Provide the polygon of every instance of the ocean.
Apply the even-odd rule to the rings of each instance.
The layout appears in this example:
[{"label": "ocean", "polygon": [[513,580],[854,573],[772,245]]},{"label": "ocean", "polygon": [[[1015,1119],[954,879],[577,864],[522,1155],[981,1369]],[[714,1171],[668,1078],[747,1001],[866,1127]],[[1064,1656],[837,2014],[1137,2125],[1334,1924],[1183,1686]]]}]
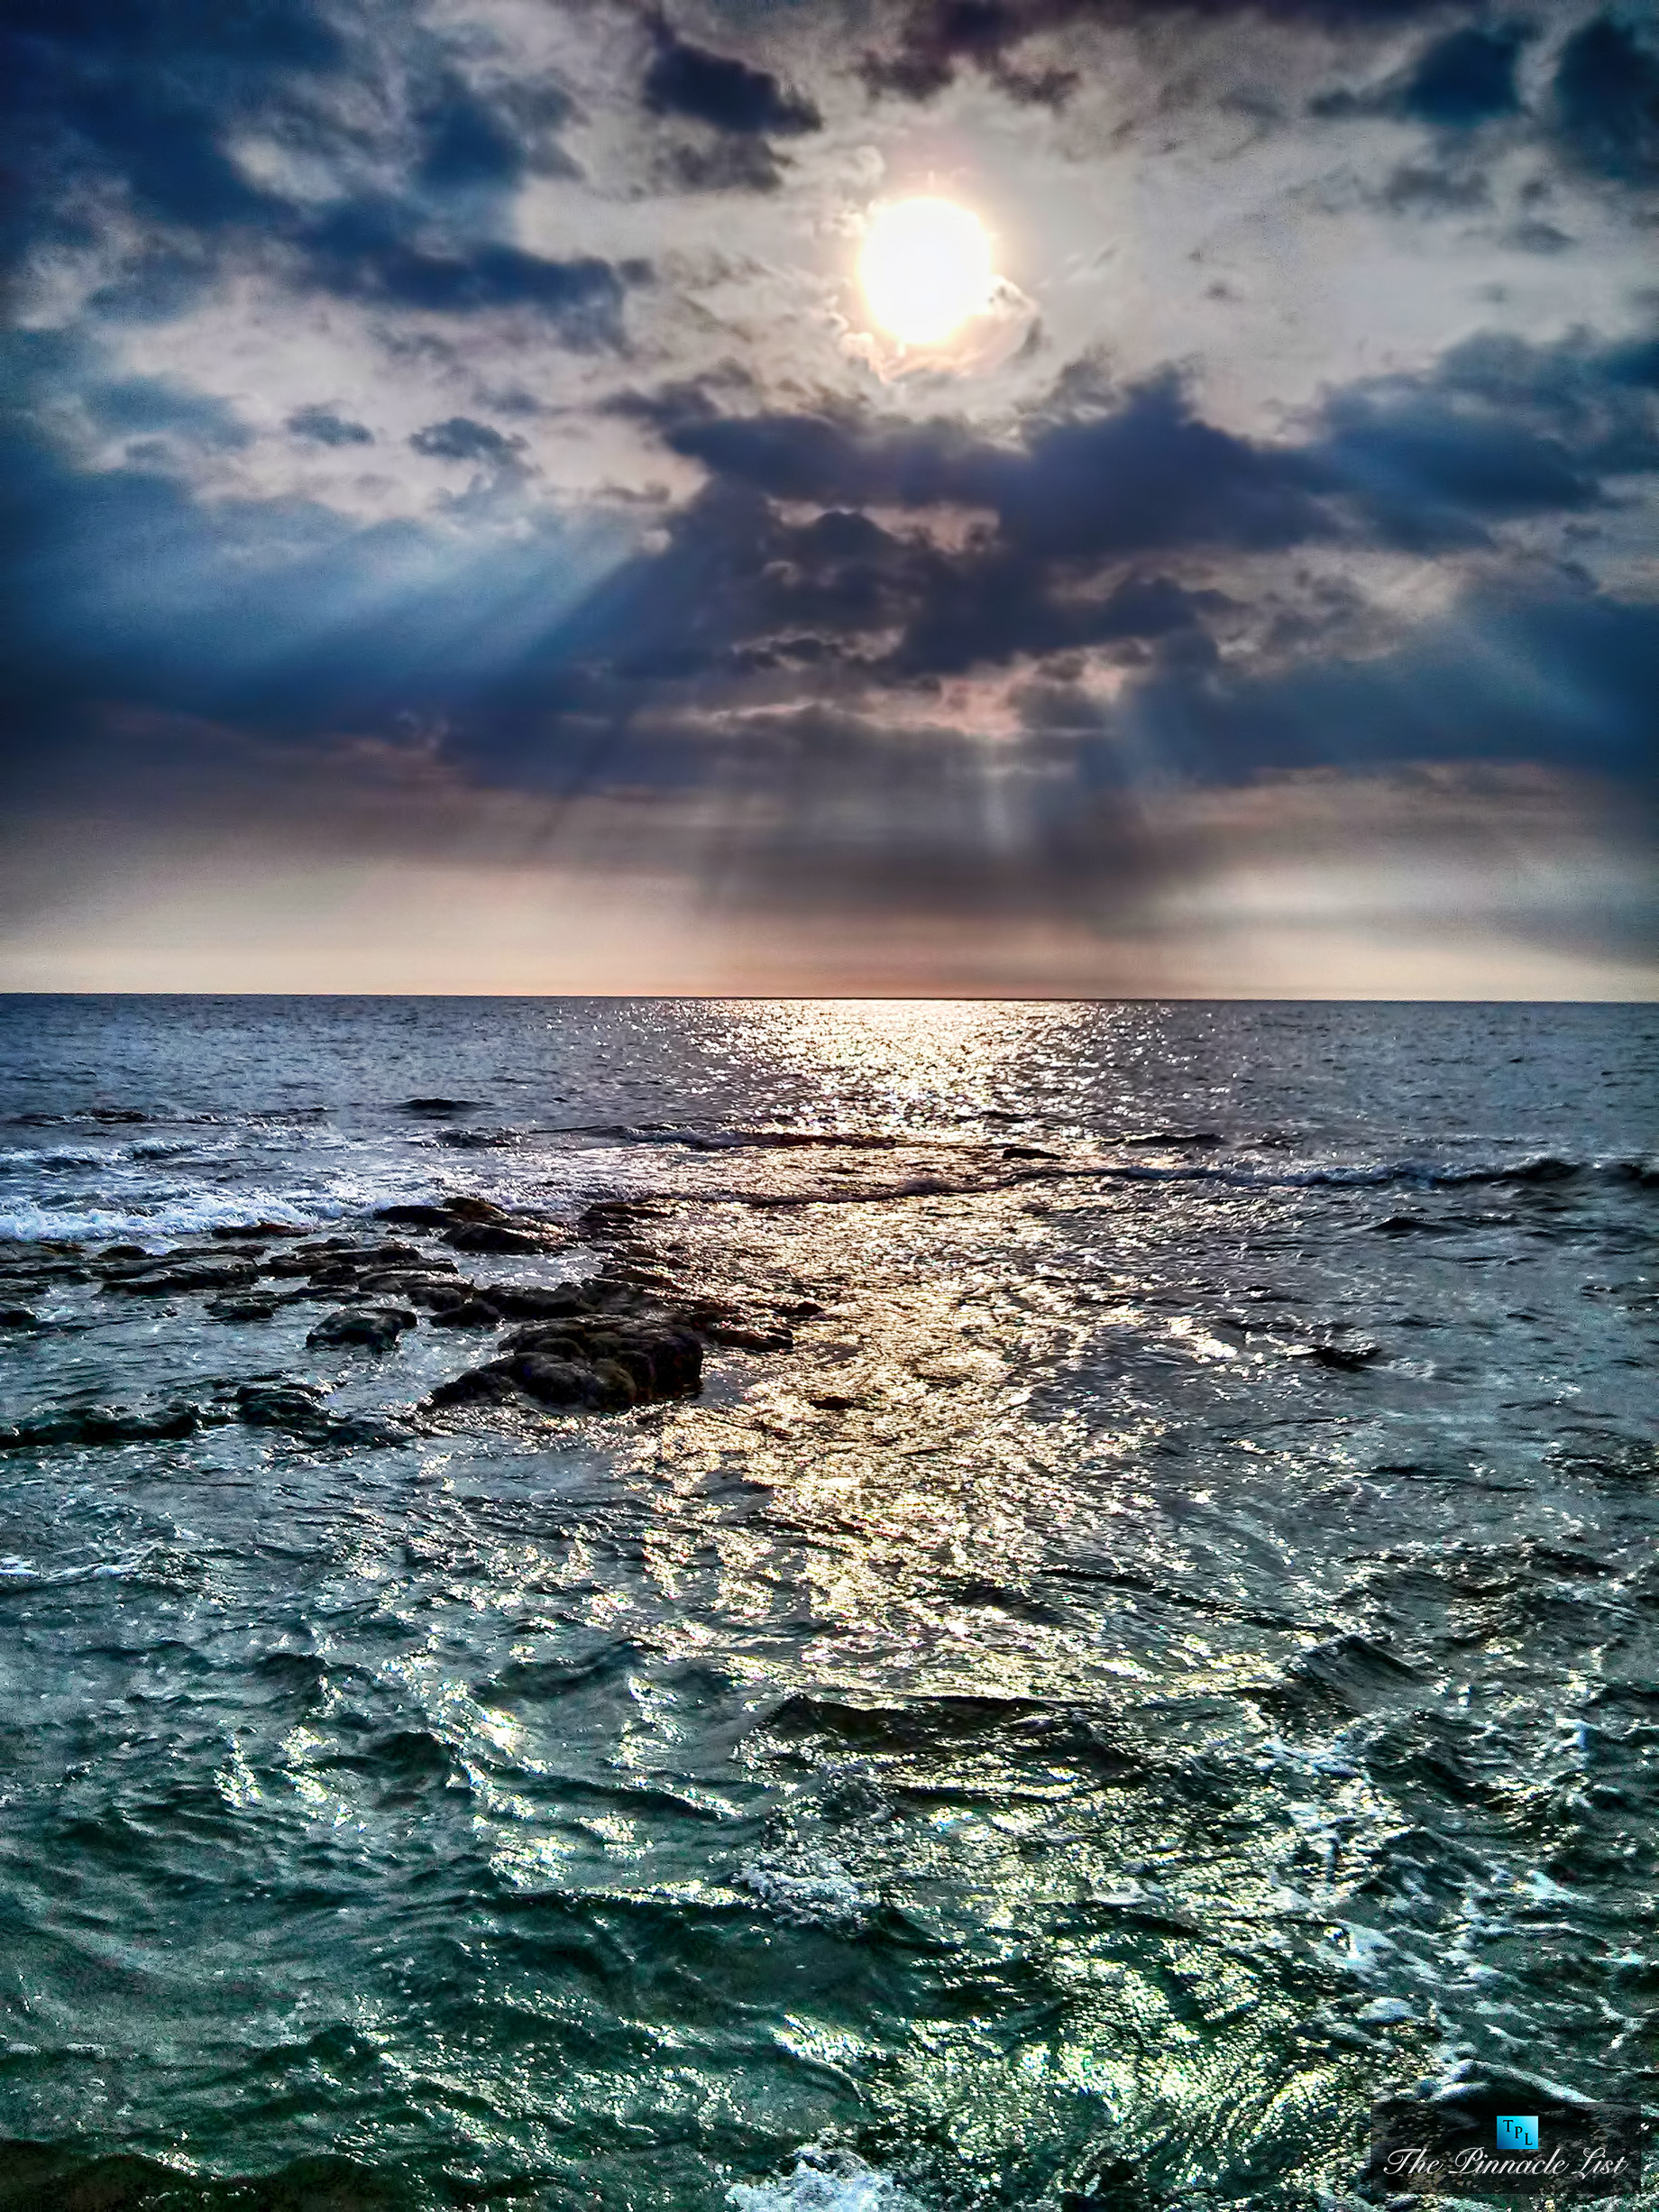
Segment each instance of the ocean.
[{"label": "ocean", "polygon": [[1485,2082],[1526,2097],[1655,2103],[1655,1813],[1659,1807],[1658,1008],[1621,1006],[11,997],[0,1017],[0,2207],[602,2207],[604,2212],[937,2212],[1355,2206],[1373,2097]]}]

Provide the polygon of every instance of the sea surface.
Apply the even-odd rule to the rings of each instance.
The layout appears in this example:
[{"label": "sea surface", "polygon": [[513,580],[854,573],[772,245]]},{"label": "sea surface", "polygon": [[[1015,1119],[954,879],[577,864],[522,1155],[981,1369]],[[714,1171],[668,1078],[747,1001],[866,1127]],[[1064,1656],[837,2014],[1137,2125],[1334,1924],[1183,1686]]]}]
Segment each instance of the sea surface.
[{"label": "sea surface", "polygon": [[[896,2212],[1354,2205],[1374,2094],[1469,2082],[1659,2105],[1655,1814],[1659,1808],[1659,1009],[1617,1006],[12,997],[0,1010],[0,2207],[602,2207],[604,2212]],[[536,1227],[533,1252],[448,1255],[478,1284],[558,1285],[619,1264],[789,1323],[707,1351],[701,1393],[611,1413],[422,1408],[491,1343],[423,1314],[390,1350],[307,1344],[325,1303],[215,1319],[208,1294],[122,1295],[118,1270],[255,1223],[253,1268],[291,1249],[283,1230],[372,1241],[381,1207],[483,1198]],[[216,1415],[250,1385],[298,1383],[326,1410],[311,1434]]]}]

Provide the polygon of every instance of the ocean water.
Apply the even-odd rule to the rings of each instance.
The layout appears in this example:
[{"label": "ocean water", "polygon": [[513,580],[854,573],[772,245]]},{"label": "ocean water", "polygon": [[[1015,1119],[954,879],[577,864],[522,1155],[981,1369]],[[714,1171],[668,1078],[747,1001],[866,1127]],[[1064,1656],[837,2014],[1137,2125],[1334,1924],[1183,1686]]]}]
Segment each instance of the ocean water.
[{"label": "ocean water", "polygon": [[[11,998],[0,1011],[0,2207],[604,2207],[604,2212],[1043,2212],[1353,2202],[1374,2094],[1475,2079],[1655,2105],[1654,1837],[1659,1799],[1658,1009],[1627,1007]],[[708,1349],[701,1393],[616,1413],[422,1411],[426,1394],[493,1347],[426,1314],[390,1351],[307,1344],[325,1304],[218,1320],[208,1291],[119,1296],[112,1247],[192,1252],[262,1221],[251,1267],[281,1259],[284,1227],[372,1243],[379,1207],[485,1198],[548,1232],[534,1253],[448,1253],[474,1282],[548,1286],[621,1264],[789,1324]],[[248,1384],[304,1382],[338,1419],[301,1434],[220,1416]]]}]

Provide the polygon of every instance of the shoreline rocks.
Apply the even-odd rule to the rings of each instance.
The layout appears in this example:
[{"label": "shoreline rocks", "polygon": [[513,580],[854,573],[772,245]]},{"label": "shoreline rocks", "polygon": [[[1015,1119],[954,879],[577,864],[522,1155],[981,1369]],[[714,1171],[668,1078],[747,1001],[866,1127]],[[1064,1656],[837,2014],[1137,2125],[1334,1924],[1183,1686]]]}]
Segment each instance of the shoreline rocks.
[{"label": "shoreline rocks", "polygon": [[411,1309],[382,1306],[345,1306],[325,1317],[307,1333],[307,1346],[361,1345],[378,1353],[391,1348],[404,1331],[417,1326],[417,1316]]}]

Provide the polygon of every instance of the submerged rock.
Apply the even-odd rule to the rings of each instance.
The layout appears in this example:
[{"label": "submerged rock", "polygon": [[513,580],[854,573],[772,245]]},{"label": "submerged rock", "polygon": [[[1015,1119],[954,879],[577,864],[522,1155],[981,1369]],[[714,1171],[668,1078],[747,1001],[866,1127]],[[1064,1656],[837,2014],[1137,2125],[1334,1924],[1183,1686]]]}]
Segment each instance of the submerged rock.
[{"label": "submerged rock", "polygon": [[145,1412],[122,1408],[78,1408],[59,1409],[29,1418],[14,1426],[0,1427],[0,1451],[50,1446],[112,1446],[140,1442],[175,1441],[193,1436],[203,1424],[203,1414],[194,1406],[185,1405]]},{"label": "submerged rock", "polygon": [[1312,1347],[1308,1356],[1318,1364],[1342,1372],[1359,1372],[1380,1357],[1380,1347],[1373,1343],[1350,1345],[1321,1344]]},{"label": "submerged rock", "polygon": [[359,1345],[379,1352],[392,1347],[405,1330],[417,1326],[417,1315],[408,1308],[379,1306],[345,1307],[322,1319],[308,1334],[307,1343],[313,1346]]},{"label": "submerged rock", "polygon": [[295,1246],[265,1262],[263,1272],[279,1277],[307,1276],[319,1282],[356,1276],[368,1270],[381,1270],[414,1263],[423,1269],[426,1264],[416,1245],[390,1240],[366,1245],[346,1238],[332,1238],[323,1242]]},{"label": "submerged rock", "polygon": [[233,1290],[254,1282],[260,1271],[256,1263],[244,1258],[215,1255],[203,1258],[170,1256],[138,1268],[106,1274],[104,1290],[133,1296],[164,1296],[188,1292]]},{"label": "submerged rock", "polygon": [[274,1317],[280,1302],[274,1296],[256,1294],[244,1297],[234,1296],[210,1300],[204,1310],[209,1318],[225,1323],[249,1323],[265,1321]]},{"label": "submerged rock", "polygon": [[395,1424],[371,1417],[344,1416],[333,1414],[323,1401],[323,1394],[316,1386],[293,1382],[268,1381],[241,1385],[235,1398],[237,1418],[247,1426],[282,1431],[309,1440],[344,1445],[390,1445],[403,1440],[404,1433]]},{"label": "submerged rock", "polygon": [[[571,1308],[558,1317],[545,1318],[512,1335],[500,1356],[438,1387],[427,1402],[436,1407],[521,1396],[543,1406],[611,1411],[668,1398],[693,1395],[701,1386],[703,1345],[698,1334],[664,1312],[623,1314],[593,1309],[604,1289],[574,1285],[564,1287]],[[575,1299],[585,1292],[588,1310],[580,1310]]]},{"label": "submerged rock", "polygon": [[38,1317],[31,1308],[19,1306],[0,1307],[0,1329],[32,1329],[39,1326]]},{"label": "submerged rock", "polygon": [[501,1325],[503,1317],[500,1308],[490,1299],[475,1296],[447,1302],[433,1313],[431,1326],[440,1327],[493,1327]]},{"label": "submerged rock", "polygon": [[554,1249],[554,1239],[518,1228],[490,1223],[464,1224],[447,1231],[443,1240],[454,1249],[471,1253],[536,1253]]},{"label": "submerged rock", "polygon": [[360,1293],[380,1299],[390,1299],[438,1314],[471,1301],[477,1294],[476,1286],[454,1274],[453,1262],[435,1261],[429,1263],[432,1272],[374,1271],[358,1278],[356,1288]]}]

